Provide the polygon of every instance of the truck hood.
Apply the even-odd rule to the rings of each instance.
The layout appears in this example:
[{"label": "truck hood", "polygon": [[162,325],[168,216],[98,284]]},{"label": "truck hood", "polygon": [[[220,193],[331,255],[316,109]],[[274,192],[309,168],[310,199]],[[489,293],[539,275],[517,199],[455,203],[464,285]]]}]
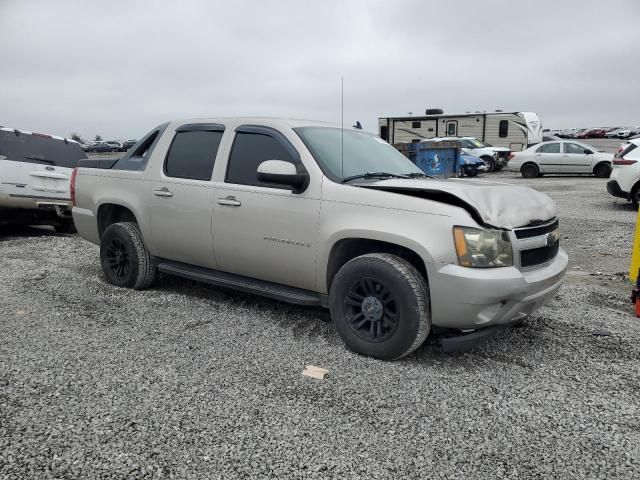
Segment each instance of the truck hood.
[{"label": "truck hood", "polygon": [[389,179],[359,185],[362,187],[381,190],[395,193],[414,196],[458,206],[467,210],[478,223],[495,228],[511,229],[545,221],[555,217],[558,212],[552,198],[529,187],[517,186],[498,182],[457,179]]}]

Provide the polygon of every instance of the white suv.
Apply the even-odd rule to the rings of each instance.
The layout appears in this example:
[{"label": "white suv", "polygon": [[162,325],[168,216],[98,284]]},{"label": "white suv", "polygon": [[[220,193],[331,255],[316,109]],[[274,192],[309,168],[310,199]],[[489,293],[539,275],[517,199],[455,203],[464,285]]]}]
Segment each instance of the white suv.
[{"label": "white suv", "polygon": [[611,179],[607,184],[607,190],[611,195],[631,201],[637,209],[639,205],[640,189],[640,139],[630,140],[627,146],[624,150],[617,154],[613,161],[613,170],[611,175]]},{"label": "white suv", "polygon": [[4,127],[0,127],[0,224],[51,225],[60,233],[73,233],[75,230],[71,214],[71,206],[69,186],[72,169],[78,165],[79,160],[88,158],[79,143],[66,138]]}]

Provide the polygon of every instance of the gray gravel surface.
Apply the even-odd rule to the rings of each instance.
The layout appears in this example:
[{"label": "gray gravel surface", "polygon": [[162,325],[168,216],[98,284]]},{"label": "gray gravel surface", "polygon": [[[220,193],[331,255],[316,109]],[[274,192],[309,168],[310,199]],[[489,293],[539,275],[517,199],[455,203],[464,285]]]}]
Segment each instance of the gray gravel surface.
[{"label": "gray gravel surface", "polygon": [[[100,271],[97,248],[74,236],[61,236],[44,229],[1,230],[0,236],[0,478],[390,478],[640,478],[640,319],[635,318],[627,298],[629,286],[617,273],[627,270],[635,212],[606,194],[603,179],[546,177],[526,182],[551,195],[560,205],[564,245],[572,255],[571,276],[557,297],[525,323],[467,354],[444,355],[428,344],[401,361],[386,363],[346,352],[324,311],[299,308],[166,276],[146,292],[119,289],[106,284]],[[323,381],[300,376],[308,363],[331,370]],[[517,175],[500,173],[495,178],[525,184]]]}]

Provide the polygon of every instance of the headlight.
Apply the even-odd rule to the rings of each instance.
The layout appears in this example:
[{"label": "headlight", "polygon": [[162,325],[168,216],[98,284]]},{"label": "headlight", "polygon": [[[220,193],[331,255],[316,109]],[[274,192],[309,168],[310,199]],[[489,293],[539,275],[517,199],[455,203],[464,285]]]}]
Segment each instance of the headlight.
[{"label": "headlight", "polygon": [[487,230],[465,227],[455,227],[453,228],[455,246],[460,266],[485,268],[490,267],[504,267],[513,265],[513,250],[507,232],[498,230]]}]

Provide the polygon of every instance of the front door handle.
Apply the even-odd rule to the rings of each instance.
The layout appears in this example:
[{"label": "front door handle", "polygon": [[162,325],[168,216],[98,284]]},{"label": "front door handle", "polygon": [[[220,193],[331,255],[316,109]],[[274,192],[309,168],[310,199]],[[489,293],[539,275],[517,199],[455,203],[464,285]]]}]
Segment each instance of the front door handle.
[{"label": "front door handle", "polygon": [[172,197],[173,193],[167,188],[166,187],[162,187],[162,188],[153,190],[153,194],[157,196],[166,197]]},{"label": "front door handle", "polygon": [[240,206],[241,204],[242,203],[233,196],[229,196],[222,198],[218,198],[217,203],[221,205],[230,206]]}]

